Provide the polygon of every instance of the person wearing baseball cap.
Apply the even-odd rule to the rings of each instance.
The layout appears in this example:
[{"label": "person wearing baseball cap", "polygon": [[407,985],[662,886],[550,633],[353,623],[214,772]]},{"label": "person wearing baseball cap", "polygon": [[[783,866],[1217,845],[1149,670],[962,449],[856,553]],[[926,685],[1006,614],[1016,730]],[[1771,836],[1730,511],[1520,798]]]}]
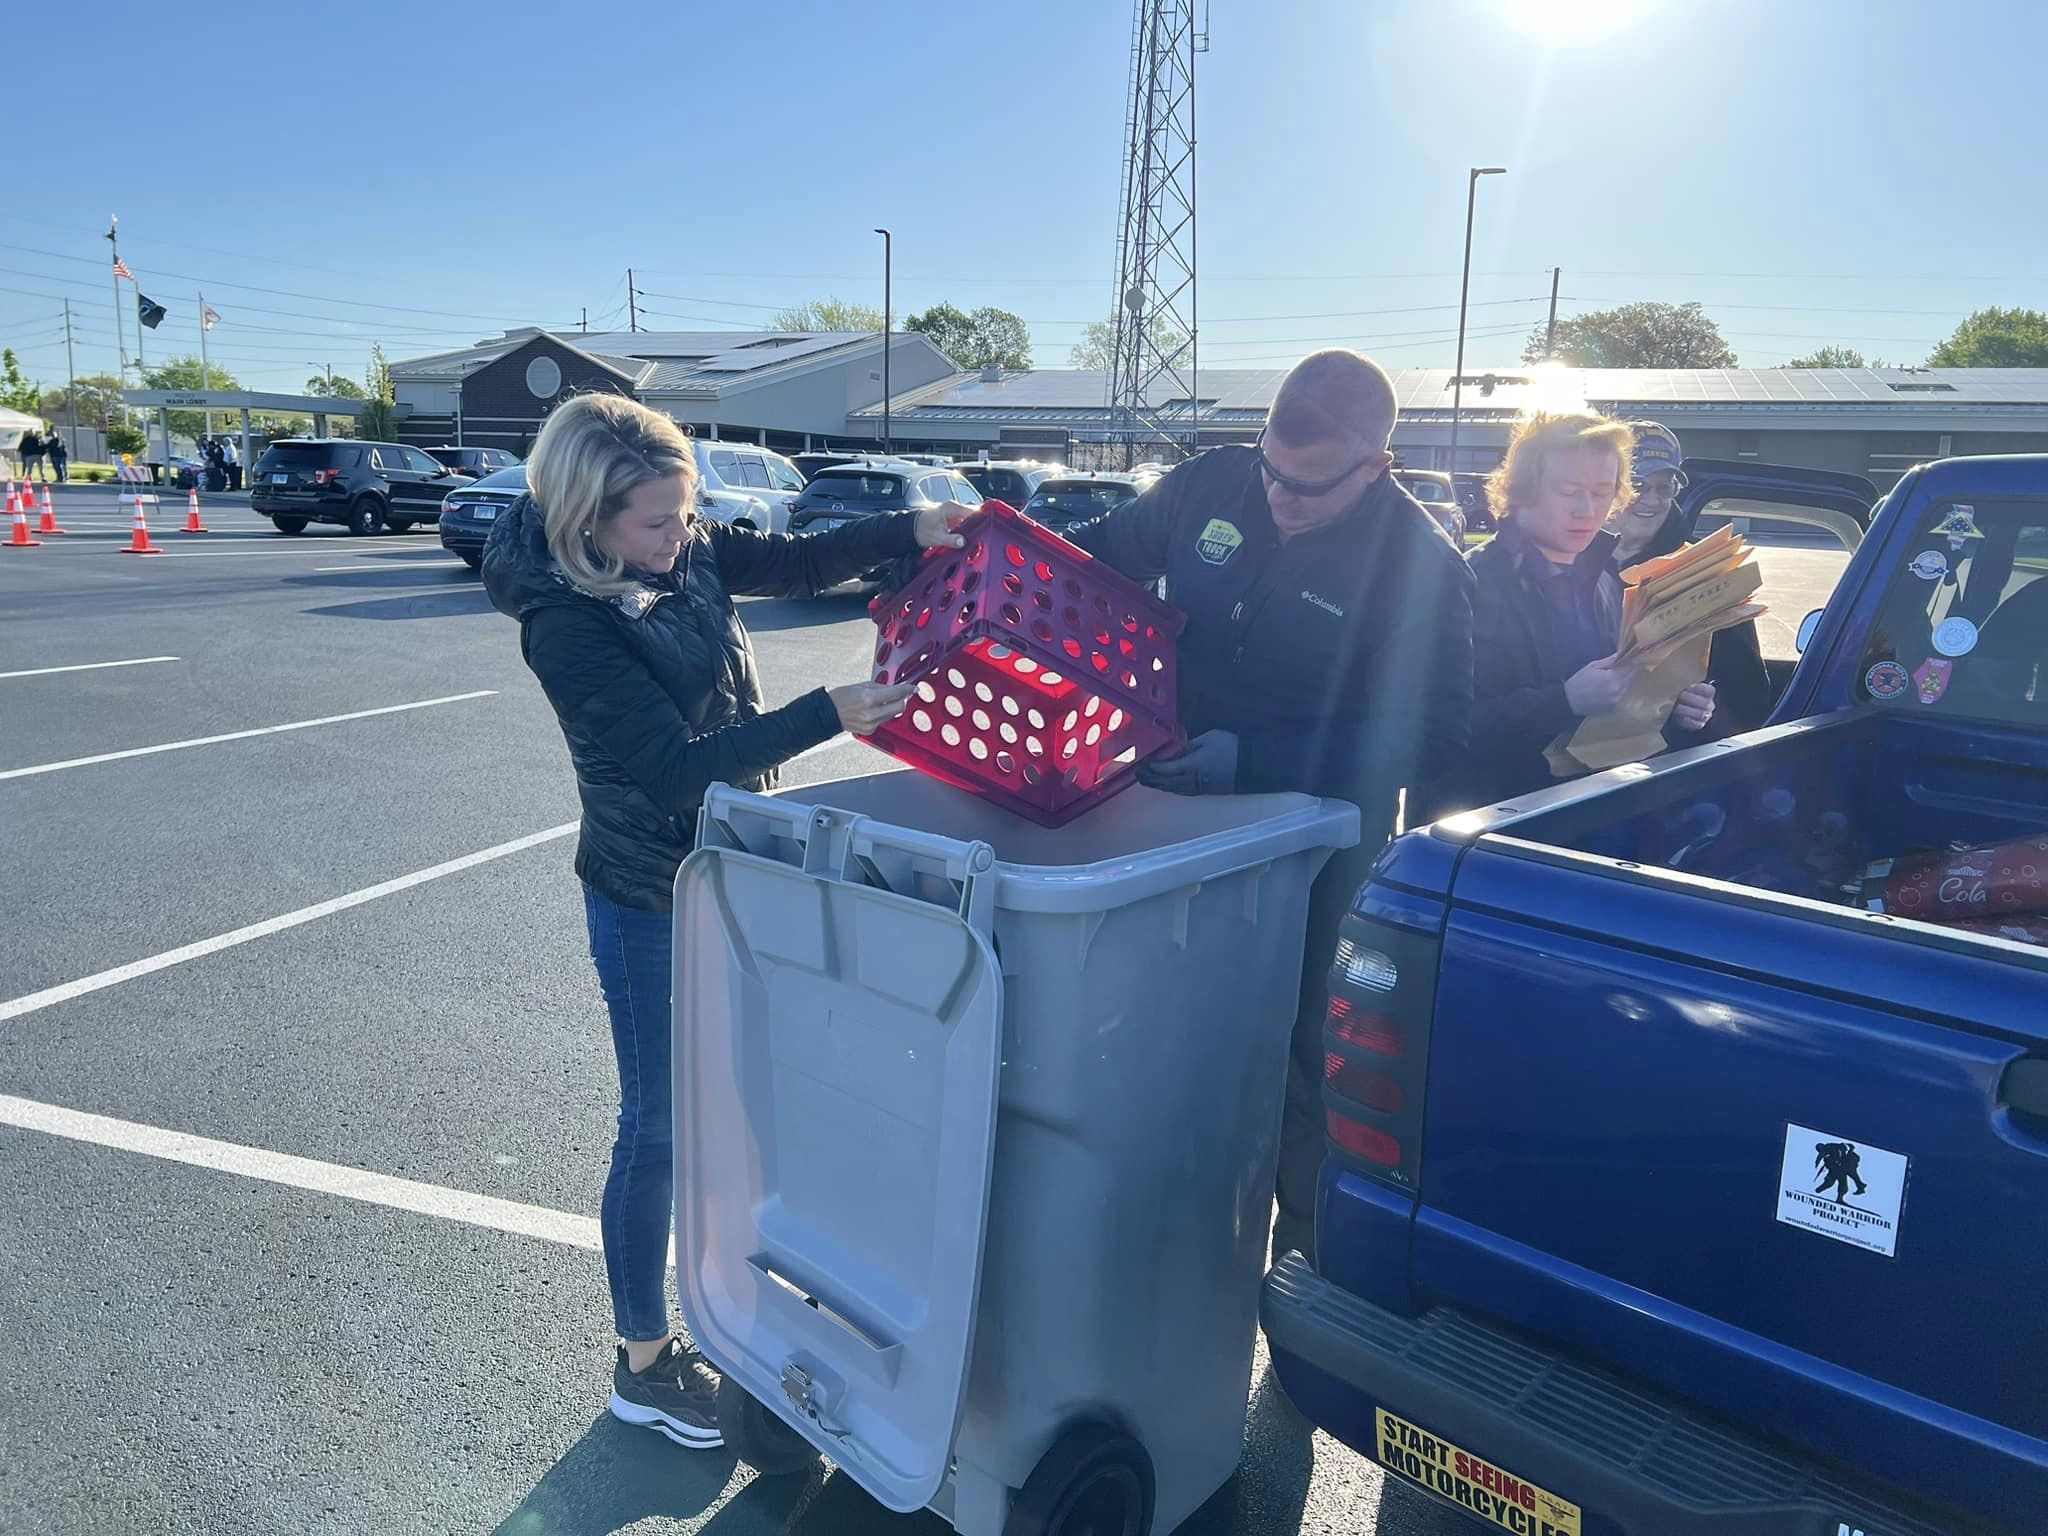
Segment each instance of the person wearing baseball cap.
[{"label": "person wearing baseball cap", "polygon": [[[1685,454],[1677,434],[1659,422],[1640,420],[1629,423],[1634,440],[1631,462],[1631,494],[1609,521],[1609,529],[1618,539],[1610,558],[1618,571],[1673,552],[1690,542],[1694,523],[1678,509],[1677,497],[1687,484],[1683,471]],[[1714,717],[1694,740],[1712,740],[1760,728],[1776,704],[1776,694],[1763,663],[1757,626],[1751,621],[1713,635],[1708,674],[1716,688]]]},{"label": "person wearing baseball cap", "polygon": [[1631,496],[1615,514],[1609,529],[1619,537],[1615,555],[1622,568],[1680,547],[1687,534],[1676,514],[1676,496],[1685,484],[1682,472],[1684,453],[1677,435],[1662,424],[1649,421],[1629,422],[1634,439]]}]

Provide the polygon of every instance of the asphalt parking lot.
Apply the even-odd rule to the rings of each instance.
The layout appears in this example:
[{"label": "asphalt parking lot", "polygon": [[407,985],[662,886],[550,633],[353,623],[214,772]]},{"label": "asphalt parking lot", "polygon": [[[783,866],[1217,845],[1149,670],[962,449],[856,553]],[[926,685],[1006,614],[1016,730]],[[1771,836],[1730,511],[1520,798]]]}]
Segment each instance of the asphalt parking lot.
[{"label": "asphalt parking lot", "polygon": [[[576,796],[552,714],[519,659],[515,631],[429,531],[363,540],[330,529],[283,539],[234,496],[206,497],[210,536],[180,536],[185,499],[169,494],[150,518],[164,557],[124,556],[131,513],[108,488],[70,487],[57,498],[67,537],[0,554],[0,1121],[0,1317],[12,1386],[0,1399],[0,1528],[10,1532],[692,1532],[880,1536],[945,1529],[932,1517],[893,1517],[836,1474],[760,1481],[725,1453],[689,1453],[605,1414],[611,1338],[595,1217],[617,1101],[608,1038],[570,865]],[[1430,1535],[1463,1529],[1295,1416],[1259,1361],[1242,1470],[1185,1532]],[[859,676],[871,651],[860,601],[746,604],[772,698]],[[842,739],[794,767],[805,781],[862,770],[870,750]]]}]

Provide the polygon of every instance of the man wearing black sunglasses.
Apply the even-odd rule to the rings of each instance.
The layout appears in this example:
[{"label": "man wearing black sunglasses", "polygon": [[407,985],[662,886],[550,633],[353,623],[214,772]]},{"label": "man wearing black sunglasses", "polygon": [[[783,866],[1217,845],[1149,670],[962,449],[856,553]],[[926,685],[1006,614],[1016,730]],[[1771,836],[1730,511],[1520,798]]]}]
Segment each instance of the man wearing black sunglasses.
[{"label": "man wearing black sunglasses", "polygon": [[1184,794],[1299,792],[1350,800],[1362,810],[1360,848],[1332,860],[1313,890],[1282,1145],[1278,1245],[1312,1251],[1314,1186],[1322,1155],[1322,1023],[1337,926],[1371,863],[1395,827],[1400,791],[1408,790],[1408,823],[1419,824],[1439,781],[1464,750],[1471,722],[1473,577],[1439,525],[1387,474],[1396,408],[1391,382],[1379,367],[1355,352],[1334,349],[1308,356],[1281,382],[1258,445],[1217,447],[1177,467],[1143,495],[1067,537],[1137,580],[1165,577],[1167,597],[1189,616],[1180,647],[1180,713],[1190,739],[1186,753],[1141,764],[1139,778],[1156,788]]}]

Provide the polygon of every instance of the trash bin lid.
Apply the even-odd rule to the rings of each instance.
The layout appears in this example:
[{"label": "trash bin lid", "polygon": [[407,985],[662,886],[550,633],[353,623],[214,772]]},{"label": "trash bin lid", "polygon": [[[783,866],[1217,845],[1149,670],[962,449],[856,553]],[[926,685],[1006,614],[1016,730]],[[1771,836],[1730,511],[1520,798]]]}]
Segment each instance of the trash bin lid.
[{"label": "trash bin lid", "polygon": [[690,1332],[708,1359],[894,1511],[924,1508],[945,1482],[972,1356],[995,1133],[1002,1033],[1001,976],[987,938],[952,908],[868,885],[811,858],[801,867],[736,849],[699,848],[684,865],[676,886],[674,1010],[678,1292]]}]

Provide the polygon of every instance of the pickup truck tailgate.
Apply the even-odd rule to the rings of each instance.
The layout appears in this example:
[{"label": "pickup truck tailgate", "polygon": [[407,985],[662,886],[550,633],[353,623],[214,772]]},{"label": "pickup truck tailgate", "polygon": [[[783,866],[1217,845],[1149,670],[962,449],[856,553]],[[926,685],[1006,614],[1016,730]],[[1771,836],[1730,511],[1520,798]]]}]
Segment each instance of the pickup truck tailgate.
[{"label": "pickup truck tailgate", "polygon": [[[1809,1438],[1863,1464],[1895,1454],[1943,1454],[1959,1440],[2011,1441],[2005,1452],[2040,1461],[2048,1414],[2048,1125],[2004,1102],[2048,1048],[2048,974],[2016,951],[1661,872],[1630,874],[1611,860],[1497,836],[1471,847],[1460,866],[1442,954],[1414,1264],[1416,1284],[1596,1349],[1619,1363],[1753,1412],[1766,1379]],[[1984,1357],[1988,1318],[2000,1353]]]}]

